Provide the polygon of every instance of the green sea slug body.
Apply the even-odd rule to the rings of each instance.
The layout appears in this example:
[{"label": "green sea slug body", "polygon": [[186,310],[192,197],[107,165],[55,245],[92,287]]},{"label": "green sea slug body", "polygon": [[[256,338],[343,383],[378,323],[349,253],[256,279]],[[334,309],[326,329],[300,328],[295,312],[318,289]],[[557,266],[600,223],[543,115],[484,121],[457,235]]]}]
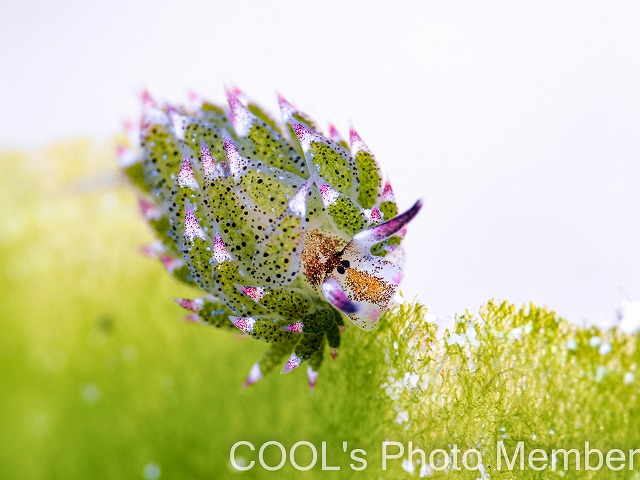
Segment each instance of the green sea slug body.
[{"label": "green sea slug body", "polygon": [[193,313],[189,318],[223,328],[239,329],[245,334],[272,344],[266,354],[252,369],[245,383],[252,384],[281,363],[285,374],[307,361],[310,386],[314,387],[326,346],[335,358],[346,318],[365,330],[372,330],[390,305],[402,278],[403,253],[399,246],[407,225],[422,207],[420,201],[399,216],[391,186],[383,180],[375,158],[353,129],[350,133],[350,147],[331,126],[328,138],[320,134],[312,121],[280,96],[279,101],[286,128],[282,128],[263,111],[235,89],[227,91],[228,111],[203,101],[193,110],[168,106],[160,108],[146,92],[143,96],[144,110],[139,129],[139,149],[119,148],[123,170],[139,191],[142,212],[158,238],[158,244],[149,248],[175,277],[204,291],[204,297],[178,302]]}]

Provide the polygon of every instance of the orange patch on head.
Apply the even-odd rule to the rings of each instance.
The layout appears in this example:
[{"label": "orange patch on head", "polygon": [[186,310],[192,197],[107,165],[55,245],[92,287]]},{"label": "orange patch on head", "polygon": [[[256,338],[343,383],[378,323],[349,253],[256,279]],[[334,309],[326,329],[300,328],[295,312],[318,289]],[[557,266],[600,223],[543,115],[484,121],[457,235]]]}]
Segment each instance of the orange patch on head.
[{"label": "orange patch on head", "polygon": [[385,306],[389,303],[395,291],[395,287],[391,284],[386,282],[379,278],[367,273],[364,273],[352,268],[346,268],[346,274],[347,278],[346,283],[350,288],[352,299],[358,301],[364,301],[380,305]]}]

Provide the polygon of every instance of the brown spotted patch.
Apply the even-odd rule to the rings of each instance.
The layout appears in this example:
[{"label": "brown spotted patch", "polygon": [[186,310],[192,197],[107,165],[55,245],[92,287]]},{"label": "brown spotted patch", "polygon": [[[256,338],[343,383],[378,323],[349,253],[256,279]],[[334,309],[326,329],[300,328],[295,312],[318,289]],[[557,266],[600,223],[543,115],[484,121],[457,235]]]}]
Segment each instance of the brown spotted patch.
[{"label": "brown spotted patch", "polygon": [[345,241],[335,236],[329,235],[316,230],[312,230],[307,233],[302,254],[302,259],[305,276],[313,286],[318,287],[322,282],[327,274],[335,268],[339,262],[339,258],[335,255],[345,246]]}]

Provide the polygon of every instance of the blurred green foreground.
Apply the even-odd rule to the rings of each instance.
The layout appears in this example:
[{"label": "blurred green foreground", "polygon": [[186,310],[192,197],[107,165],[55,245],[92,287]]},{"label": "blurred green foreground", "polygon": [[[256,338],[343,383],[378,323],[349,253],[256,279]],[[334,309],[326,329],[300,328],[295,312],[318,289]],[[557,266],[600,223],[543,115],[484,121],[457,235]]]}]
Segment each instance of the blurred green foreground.
[{"label": "blurred green foreground", "polygon": [[[553,313],[533,307],[518,310],[508,304],[488,303],[477,316],[462,315],[443,337],[424,318],[425,308],[405,306],[386,318],[378,332],[368,333],[349,327],[338,359],[324,362],[315,392],[309,392],[304,367],[284,376],[273,374],[247,390],[241,383],[266,346],[235,334],[181,321],[186,313],[171,299],[198,295],[169,278],[159,263],[140,255],[137,247],[153,240],[138,214],[134,195],[116,174],[111,146],[77,141],[35,152],[0,152],[0,291],[0,479],[103,479],[350,478],[417,478],[420,474],[451,478],[594,478],[640,478],[640,452],[635,470],[586,472],[497,471],[494,462],[497,440],[509,445],[526,440],[528,449],[579,448],[587,441],[603,450],[640,448],[640,416],[637,336],[581,329],[556,318]],[[341,470],[322,471],[321,460],[307,472],[297,472],[288,461],[282,470],[271,472],[258,466],[247,472],[234,471],[229,460],[230,447],[240,439],[259,447],[266,441],[280,441],[287,449],[300,440],[315,444],[320,455],[322,442],[326,442],[326,464]],[[393,459],[383,472],[380,446],[385,439],[418,446],[428,452],[436,448],[476,448],[484,454],[481,470],[438,472],[430,465]],[[367,451],[368,468],[354,473],[342,444]],[[295,458],[303,467],[312,461],[309,448],[300,447]],[[258,460],[257,453],[243,447],[238,450],[238,461]],[[280,457],[277,447],[265,450],[267,464],[278,465]]]},{"label": "blurred green foreground", "polygon": [[[137,248],[153,240],[139,214],[133,192],[117,177],[112,146],[97,146],[79,140],[33,153],[2,152],[0,159],[3,174],[0,186],[0,287],[0,471],[0,479],[148,478],[213,478],[275,476],[279,473],[256,470],[242,474],[233,470],[229,461],[230,448],[237,440],[248,440],[258,446],[271,439],[289,446],[299,440],[328,443],[329,450],[341,451],[343,440],[357,439],[364,433],[357,428],[345,436],[333,426],[322,388],[358,389],[359,380],[351,386],[328,382],[335,365],[326,365],[319,380],[318,392],[310,393],[304,367],[284,377],[276,373],[249,389],[241,387],[251,366],[265,350],[262,344],[237,335],[182,321],[187,312],[171,301],[174,297],[199,295],[172,280],[158,262],[142,256]],[[266,451],[277,465],[278,449]],[[299,463],[311,456],[301,448]],[[294,471],[289,465],[281,471]]]}]

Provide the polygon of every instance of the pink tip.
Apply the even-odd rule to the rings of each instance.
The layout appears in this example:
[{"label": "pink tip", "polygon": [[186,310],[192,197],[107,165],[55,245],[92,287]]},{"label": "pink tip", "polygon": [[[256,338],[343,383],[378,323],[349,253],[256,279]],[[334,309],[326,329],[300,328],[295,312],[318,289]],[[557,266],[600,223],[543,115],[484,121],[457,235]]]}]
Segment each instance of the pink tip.
[{"label": "pink tip", "polygon": [[188,90],[187,95],[187,101],[193,104],[200,104],[202,100],[200,95],[196,92],[193,90]]},{"label": "pink tip", "polygon": [[125,119],[123,123],[123,127],[125,131],[128,135],[130,135],[134,133],[136,129],[134,122],[130,119]]},{"label": "pink tip", "polygon": [[192,167],[191,162],[188,156],[184,155],[182,159],[180,169],[178,175],[177,182],[179,187],[187,187],[194,190],[198,188],[198,184]]},{"label": "pink tip", "polygon": [[265,289],[262,287],[240,286],[240,290],[244,295],[253,300],[257,301],[263,298],[265,294]]},{"label": "pink tip", "polygon": [[354,154],[361,150],[364,151],[369,152],[368,148],[359,135],[355,129],[352,126],[350,129],[349,136],[350,140],[351,148]]},{"label": "pink tip", "polygon": [[334,125],[330,123],[328,129],[329,127],[329,136],[332,141],[339,142],[337,141],[343,140],[341,136]]},{"label": "pink tip", "polygon": [[289,102],[286,99],[281,93],[277,93],[277,97],[279,106],[282,114],[285,120],[288,120],[290,116],[296,112],[296,108]]},{"label": "pink tip", "polygon": [[288,120],[304,152],[306,153],[309,151],[311,142],[328,142],[328,140],[321,136],[309,127],[301,123],[290,117]]},{"label": "pink tip", "polygon": [[250,101],[249,99],[243,90],[236,86],[232,87],[233,92],[235,95],[239,100],[244,107],[248,110],[247,106],[249,105]]},{"label": "pink tip", "polygon": [[247,387],[254,384],[262,378],[263,378],[263,375],[261,371],[258,363],[257,363],[252,366],[252,367],[248,376],[244,384]]},{"label": "pink tip", "polygon": [[161,254],[160,259],[163,265],[168,272],[171,273],[183,265],[183,260],[173,258],[166,254]]},{"label": "pink tip", "polygon": [[307,369],[307,373],[309,384],[310,389],[314,389],[317,382],[317,377],[318,379],[319,372],[315,371],[309,366]]},{"label": "pink tip", "polygon": [[202,309],[204,302],[203,298],[190,299],[176,298],[175,301],[178,305],[187,310],[189,310],[195,313]]},{"label": "pink tip", "polygon": [[152,124],[151,120],[150,119],[147,115],[143,115],[140,119],[139,128],[141,132],[145,132]]},{"label": "pink tip", "polygon": [[352,127],[350,127],[349,133],[350,143],[352,144],[358,142],[362,142],[362,141],[359,135],[356,130]]},{"label": "pink tip", "polygon": [[305,325],[301,322],[296,322],[292,324],[291,324],[286,327],[285,326],[285,330],[293,333],[302,333],[304,326]]},{"label": "pink tip", "polygon": [[156,220],[162,217],[162,211],[156,205],[149,201],[144,198],[139,198],[139,207],[142,214],[147,221],[152,220]]},{"label": "pink tip", "polygon": [[393,190],[389,181],[387,181],[384,186],[383,191],[381,196],[383,201],[395,201],[395,198]]},{"label": "pink tip", "polygon": [[236,88],[231,88],[226,91],[228,101],[230,109],[230,120],[239,136],[246,136],[251,128],[251,124],[253,120],[253,116],[251,113],[241,101],[239,96],[242,93]]},{"label": "pink tip", "polygon": [[232,116],[231,120],[234,124],[235,122],[233,117],[238,109],[244,108],[238,97],[236,89],[232,88],[227,88],[226,93],[227,99],[231,110]]},{"label": "pink tip", "polygon": [[331,348],[330,353],[330,355],[332,359],[336,359],[338,356],[339,352],[337,348]]},{"label": "pink tip", "polygon": [[153,258],[160,258],[160,256],[165,249],[163,245],[159,242],[155,242],[155,243],[148,245],[141,246],[139,249],[142,254],[148,257]]},{"label": "pink tip", "polygon": [[223,131],[223,145],[225,153],[228,158],[233,156],[240,155],[236,145],[230,135],[225,131]]},{"label": "pink tip", "polygon": [[147,91],[142,92],[143,112],[140,122],[140,130],[145,131],[153,125],[158,124],[166,125],[169,119],[166,112],[160,109],[156,102],[150,96]]},{"label": "pink tip", "polygon": [[187,322],[194,323],[205,323],[203,319],[198,315],[194,313],[185,317],[185,319]]},{"label": "pink tip", "polygon": [[201,161],[204,175],[206,179],[211,180],[215,176],[216,170],[216,163],[209,148],[206,143],[202,138],[201,141]]},{"label": "pink tip", "polygon": [[235,180],[238,180],[243,171],[248,168],[248,162],[240,153],[236,145],[227,132],[223,130],[223,140],[225,153],[228,160],[229,169]]},{"label": "pink tip", "polygon": [[370,219],[372,223],[377,223],[381,222],[382,218],[382,214],[380,210],[376,207],[373,207],[371,210]]},{"label": "pink tip", "polygon": [[329,206],[336,202],[339,196],[339,192],[333,189],[326,183],[322,183],[318,186],[322,199],[324,206]]},{"label": "pink tip", "polygon": [[253,332],[255,321],[252,317],[241,317],[229,316],[232,323],[240,330],[245,334],[249,334]]},{"label": "pink tip", "polygon": [[196,237],[204,240],[206,239],[206,235],[204,231],[200,226],[192,206],[190,202],[186,200],[185,204],[184,223],[184,235],[187,240],[193,242]]},{"label": "pink tip", "polygon": [[174,133],[176,137],[181,140],[185,140],[185,135],[187,124],[187,119],[185,116],[178,112],[178,110],[171,105],[167,104],[166,110],[173,128]]},{"label": "pink tip", "polygon": [[300,123],[296,121],[292,121],[294,122],[291,122],[294,132],[301,142],[302,141],[307,140],[311,134],[311,131],[305,127],[305,126]]},{"label": "pink tip", "polygon": [[296,368],[299,367],[302,362],[302,359],[294,353],[292,353],[290,357],[285,364],[283,368],[281,373],[285,374],[290,372]]},{"label": "pink tip", "polygon": [[228,251],[224,242],[220,234],[216,233],[214,237],[213,254],[213,259],[218,263],[223,263],[224,261],[231,260],[232,258]]},{"label": "pink tip", "polygon": [[146,89],[142,91],[141,98],[144,107],[149,108],[158,108],[157,104]]}]

